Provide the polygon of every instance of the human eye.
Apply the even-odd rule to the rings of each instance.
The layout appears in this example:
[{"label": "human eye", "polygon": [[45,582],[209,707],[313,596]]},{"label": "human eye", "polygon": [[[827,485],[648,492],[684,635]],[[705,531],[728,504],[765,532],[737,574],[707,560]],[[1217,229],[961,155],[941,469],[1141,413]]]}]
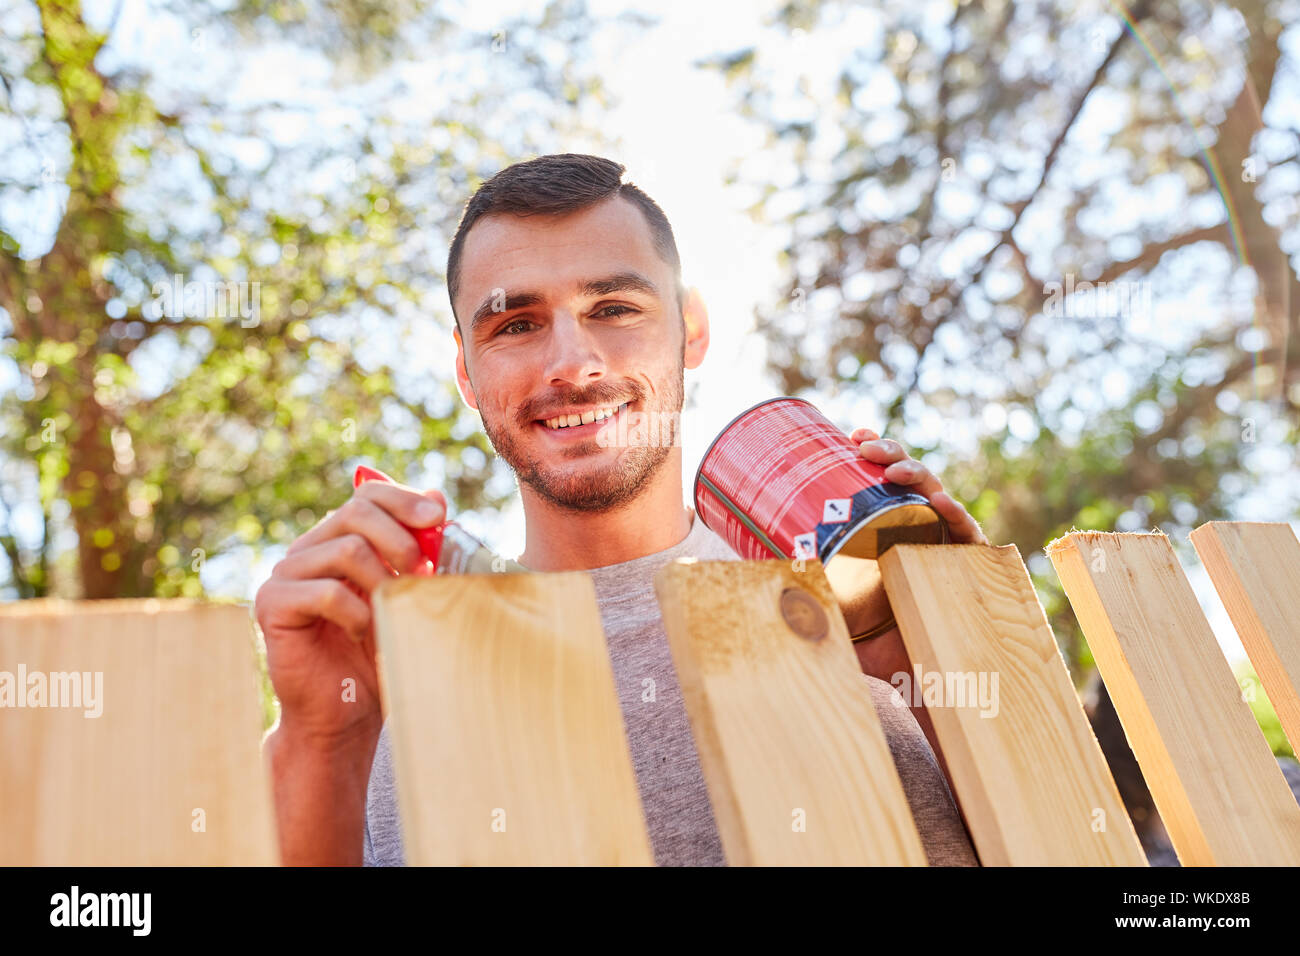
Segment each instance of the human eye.
[{"label": "human eye", "polygon": [[518,326],[532,324],[526,319],[518,319],[510,321],[499,330],[498,334],[506,334],[513,335],[518,333],[509,332],[509,330]]},{"label": "human eye", "polygon": [[598,317],[616,318],[626,314],[630,314],[636,312],[637,310],[626,305],[619,304],[615,304],[600,308],[593,314]]}]

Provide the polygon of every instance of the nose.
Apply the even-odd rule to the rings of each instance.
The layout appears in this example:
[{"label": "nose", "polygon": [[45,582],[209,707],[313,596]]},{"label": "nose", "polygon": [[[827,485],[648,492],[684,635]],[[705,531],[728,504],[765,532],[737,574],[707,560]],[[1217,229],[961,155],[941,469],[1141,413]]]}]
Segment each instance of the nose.
[{"label": "nose", "polygon": [[544,375],[549,384],[585,387],[605,377],[608,368],[597,338],[571,312],[558,310],[552,318]]}]

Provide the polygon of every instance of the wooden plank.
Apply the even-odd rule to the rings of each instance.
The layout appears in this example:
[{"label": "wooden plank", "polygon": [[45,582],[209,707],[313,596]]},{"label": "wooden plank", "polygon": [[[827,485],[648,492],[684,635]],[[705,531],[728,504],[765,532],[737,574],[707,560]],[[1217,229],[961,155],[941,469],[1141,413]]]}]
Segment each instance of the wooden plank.
[{"label": "wooden plank", "polygon": [[375,592],[376,630],[388,703],[393,757],[407,860],[414,865],[652,865],[653,859],[591,577],[583,572],[516,575],[480,574],[395,579]]},{"label": "wooden plank", "polygon": [[783,561],[682,561],[664,566],[655,577],[656,592],[725,853],[730,865],[926,865],[926,857],[868,687],[862,674],[845,625],[820,563],[810,562],[799,572]]},{"label": "wooden plank", "polygon": [[1073,532],[1049,544],[1047,549],[1080,623],[1178,857],[1183,865],[1300,865],[1300,811],[1216,641],[1165,535]]},{"label": "wooden plank", "polygon": [[1208,522],[1189,535],[1229,615],[1265,691],[1293,748],[1300,753],[1300,541],[1291,527],[1286,523]]},{"label": "wooden plank", "polygon": [[123,600],[82,602],[26,601],[0,608],[0,682],[15,691],[26,683],[26,705],[36,701],[35,688],[45,684],[44,707],[21,706],[0,691],[0,865],[276,865],[278,861],[270,787],[260,755],[261,715],[251,619],[247,607],[181,601]]},{"label": "wooden plank", "polygon": [[989,865],[1146,865],[1147,861],[1016,546],[899,544],[887,551],[879,560],[885,584],[914,672],[890,680],[906,699],[925,701],[982,864]]}]

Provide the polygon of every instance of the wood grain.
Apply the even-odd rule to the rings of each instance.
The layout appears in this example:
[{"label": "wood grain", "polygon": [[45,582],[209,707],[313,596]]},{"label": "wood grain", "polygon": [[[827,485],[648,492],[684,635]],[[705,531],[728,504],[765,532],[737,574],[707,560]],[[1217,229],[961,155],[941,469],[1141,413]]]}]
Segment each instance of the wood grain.
[{"label": "wood grain", "polygon": [[1300,540],[1293,529],[1286,523],[1208,522],[1189,535],[1229,615],[1265,691],[1294,750],[1300,753]]},{"label": "wood grain", "polygon": [[1145,866],[1147,861],[1083,708],[1024,564],[1015,546],[897,544],[883,555],[880,562],[886,588],[914,671],[891,681],[907,695],[920,688],[983,865]]},{"label": "wood grain", "polygon": [[1052,542],[1047,549],[1085,635],[1178,857],[1182,865],[1300,865],[1300,810],[1240,690],[1167,539],[1161,534],[1121,534],[1074,532]]},{"label": "wood grain", "polygon": [[388,703],[394,766],[407,860],[414,865],[650,865],[653,860],[591,578],[585,572],[466,575],[395,579],[375,593],[376,626]]},{"label": "wood grain", "polygon": [[[811,561],[798,573],[786,561],[682,561],[664,566],[655,577],[655,588],[716,820],[729,865],[926,865],[926,857],[869,690],[821,564]],[[791,603],[792,627],[781,614],[782,593],[789,588],[804,595]],[[810,634],[825,633],[819,640],[801,637],[795,626]]]},{"label": "wood grain", "polygon": [[102,675],[98,707],[73,707],[0,707],[0,865],[275,865],[278,861],[269,784],[260,755],[261,717],[252,627],[248,607],[178,601],[135,600],[75,602],[22,601],[0,609],[0,672],[71,673]]}]

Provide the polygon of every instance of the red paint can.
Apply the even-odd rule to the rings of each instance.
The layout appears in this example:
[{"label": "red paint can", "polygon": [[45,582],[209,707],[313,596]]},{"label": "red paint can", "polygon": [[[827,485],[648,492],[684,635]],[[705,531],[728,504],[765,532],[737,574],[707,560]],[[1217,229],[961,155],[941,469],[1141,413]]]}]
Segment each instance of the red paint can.
[{"label": "red paint can", "polygon": [[709,528],[723,538],[742,559],[820,560],[856,642],[882,633],[893,623],[876,565],[876,558],[895,543],[947,543],[948,531],[946,523],[924,497],[884,478],[884,467],[863,459],[856,444],[808,401],[786,396],[763,401],[741,413],[716,437],[704,455],[696,475],[694,497],[696,512]]}]

